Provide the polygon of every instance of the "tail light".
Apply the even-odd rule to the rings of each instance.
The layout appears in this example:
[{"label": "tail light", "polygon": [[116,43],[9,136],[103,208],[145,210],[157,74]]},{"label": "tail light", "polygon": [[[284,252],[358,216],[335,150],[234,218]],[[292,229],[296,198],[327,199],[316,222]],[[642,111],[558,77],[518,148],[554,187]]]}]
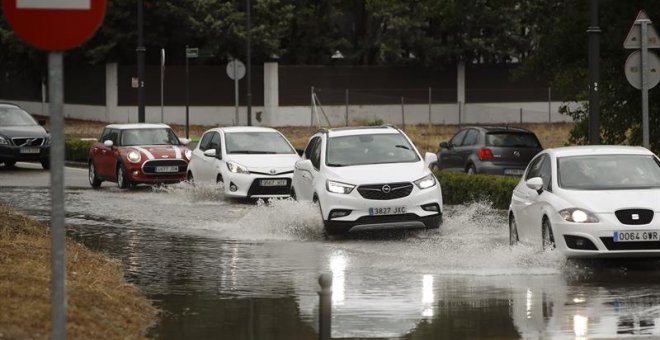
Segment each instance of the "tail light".
[{"label": "tail light", "polygon": [[491,149],[484,147],[479,150],[479,159],[482,160],[489,160],[493,158],[493,154],[491,150]]}]

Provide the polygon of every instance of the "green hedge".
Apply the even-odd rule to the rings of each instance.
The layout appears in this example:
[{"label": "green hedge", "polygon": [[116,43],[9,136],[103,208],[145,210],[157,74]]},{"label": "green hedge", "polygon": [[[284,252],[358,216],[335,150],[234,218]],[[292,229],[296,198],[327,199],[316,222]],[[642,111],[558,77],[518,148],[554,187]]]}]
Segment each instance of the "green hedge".
[{"label": "green hedge", "polygon": [[448,204],[460,204],[483,200],[491,202],[494,208],[501,209],[508,209],[510,202],[513,190],[521,178],[517,177],[500,176],[488,175],[470,175],[460,172],[436,171],[433,173],[440,180],[443,196],[443,203]]},{"label": "green hedge", "polygon": [[65,141],[65,160],[67,161],[84,162],[88,162],[89,148],[97,141],[93,140],[67,139]]}]

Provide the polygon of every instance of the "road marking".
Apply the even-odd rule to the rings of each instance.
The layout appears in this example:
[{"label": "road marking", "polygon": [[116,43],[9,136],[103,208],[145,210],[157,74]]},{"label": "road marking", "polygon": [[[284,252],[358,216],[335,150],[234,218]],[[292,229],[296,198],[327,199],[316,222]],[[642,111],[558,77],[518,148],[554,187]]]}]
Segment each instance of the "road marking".
[{"label": "road marking", "polygon": [[16,0],[16,9],[32,9],[55,10],[91,10],[91,0]]}]

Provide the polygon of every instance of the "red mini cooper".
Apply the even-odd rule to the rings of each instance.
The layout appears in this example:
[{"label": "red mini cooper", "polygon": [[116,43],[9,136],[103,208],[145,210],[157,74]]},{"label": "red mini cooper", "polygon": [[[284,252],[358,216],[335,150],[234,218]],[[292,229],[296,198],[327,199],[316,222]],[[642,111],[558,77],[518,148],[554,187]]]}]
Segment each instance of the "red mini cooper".
[{"label": "red mini cooper", "polygon": [[142,183],[150,184],[169,183],[176,183],[186,179],[186,169],[191,156],[191,151],[185,147],[190,141],[184,138],[179,139],[168,125],[162,124],[112,124],[105,127],[98,140],[89,150],[89,183],[94,188],[99,188],[103,181],[117,182],[119,187],[123,188]]}]

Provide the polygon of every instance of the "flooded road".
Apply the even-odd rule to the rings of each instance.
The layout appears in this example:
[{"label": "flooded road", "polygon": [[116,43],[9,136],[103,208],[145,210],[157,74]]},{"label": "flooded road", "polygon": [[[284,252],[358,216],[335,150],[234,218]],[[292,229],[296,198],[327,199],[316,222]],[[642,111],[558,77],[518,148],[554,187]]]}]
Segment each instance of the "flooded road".
[{"label": "flooded road", "polygon": [[[162,311],[160,322],[149,333],[155,339],[208,338],[245,339],[316,339],[318,319],[318,276],[327,271],[333,276],[333,337],[366,337],[416,339],[504,338],[542,339],[637,336],[660,337],[660,261],[567,261],[557,254],[540,252],[524,245],[509,248],[505,215],[481,203],[446,208],[445,222],[439,231],[371,233],[329,240],[324,238],[317,208],[310,204],[281,200],[268,203],[226,201],[214,187],[194,187],[182,184],[160,189],[144,188],[123,192],[113,188],[67,190],[67,216],[68,234],[89,247],[105,252],[123,263],[127,280],[137,285]],[[23,207],[27,213],[42,220],[49,220],[48,188],[0,187],[0,200]]]}]

